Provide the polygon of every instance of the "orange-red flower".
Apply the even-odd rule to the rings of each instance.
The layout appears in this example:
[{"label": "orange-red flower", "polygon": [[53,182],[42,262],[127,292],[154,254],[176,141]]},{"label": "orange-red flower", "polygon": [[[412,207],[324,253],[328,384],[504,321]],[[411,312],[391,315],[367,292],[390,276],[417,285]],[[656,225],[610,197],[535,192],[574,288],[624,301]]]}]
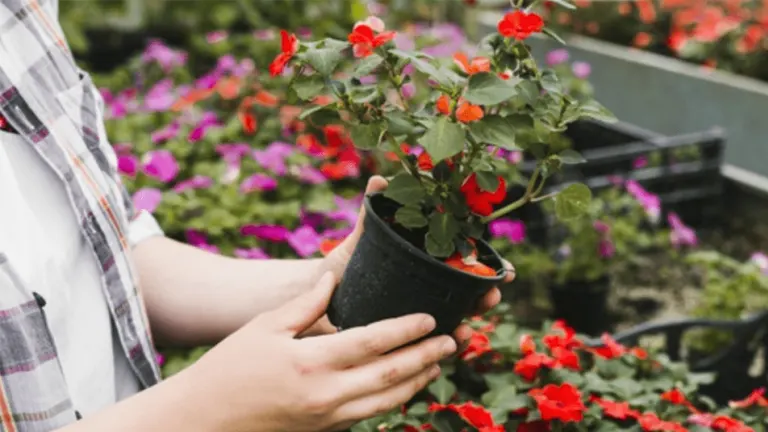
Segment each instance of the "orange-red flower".
[{"label": "orange-red flower", "polygon": [[453,58],[456,65],[466,74],[471,75],[482,72],[489,72],[491,68],[491,63],[489,59],[485,57],[475,57],[470,62],[465,53],[456,53]]},{"label": "orange-red flower", "polygon": [[482,107],[470,103],[463,100],[459,105],[456,113],[456,117],[460,122],[464,123],[468,123],[473,122],[479,120],[483,118],[484,114]]},{"label": "orange-red flower", "polygon": [[417,158],[417,164],[419,169],[423,171],[430,171],[434,168],[434,164],[431,158],[427,152],[423,151]]},{"label": "orange-red flower", "polygon": [[578,422],[582,420],[586,407],[583,402],[581,394],[576,387],[569,383],[564,383],[560,385],[549,384],[541,389],[532,389],[528,394],[536,401],[542,420],[558,420],[565,423],[570,422]]},{"label": "orange-red flower", "polygon": [[323,239],[320,244],[319,247],[320,252],[325,256],[326,256],[336,248],[336,247],[343,242],[343,239]]},{"label": "orange-red flower", "polygon": [[491,347],[489,338],[485,333],[475,330],[474,330],[470,338],[466,348],[459,356],[462,360],[468,361],[479,357],[487,353],[491,352]]},{"label": "orange-red flower", "polygon": [[527,355],[533,353],[536,349],[536,345],[534,340],[532,336],[528,334],[525,334],[520,337],[520,341],[519,346],[520,350],[523,355]]},{"label": "orange-red flower", "polygon": [[437,99],[436,104],[436,108],[438,112],[444,115],[451,115],[452,110],[451,108],[452,102],[449,96],[443,94]]},{"label": "orange-red flower", "polygon": [[279,101],[278,97],[264,90],[259,90],[255,96],[253,96],[253,102],[258,105],[265,107],[275,107],[279,105]]},{"label": "orange-red flower", "polygon": [[279,53],[270,65],[269,68],[270,75],[274,77],[282,73],[285,67],[298,50],[299,46],[298,38],[293,34],[291,34],[284,30],[281,30],[281,53]]},{"label": "orange-red flower", "polygon": [[327,162],[321,165],[320,170],[325,177],[331,180],[341,180],[345,178],[354,177],[358,175],[358,167],[353,162],[347,161],[339,161],[337,162]]},{"label": "orange-red flower", "polygon": [[605,333],[602,337],[603,346],[594,349],[593,353],[598,356],[607,359],[612,359],[623,355],[628,351],[625,347],[614,340],[609,334]]},{"label": "orange-red flower", "polygon": [[229,100],[236,98],[239,94],[241,89],[242,81],[239,77],[231,76],[229,77],[223,78],[217,82],[215,88],[217,92],[218,92],[222,99]]},{"label": "orange-red flower", "polygon": [[238,116],[240,120],[243,127],[244,132],[249,135],[255,133],[257,129],[257,121],[255,115],[252,113],[244,111],[239,111]]},{"label": "orange-red flower", "polygon": [[638,32],[635,36],[632,43],[635,47],[644,48],[648,46],[652,41],[651,35],[646,32]]},{"label": "orange-red flower", "polygon": [[177,112],[192,106],[198,102],[202,101],[210,97],[214,93],[214,89],[193,89],[183,96],[171,106],[171,111]]},{"label": "orange-red flower", "polygon": [[528,381],[533,381],[542,367],[552,368],[554,365],[554,360],[545,354],[534,352],[517,361],[514,367],[514,372]]},{"label": "orange-red flower", "polygon": [[518,40],[525,40],[532,34],[542,31],[544,24],[543,19],[538,15],[534,13],[527,13],[517,9],[516,11],[508,13],[498,22],[498,31],[502,36],[514,38]]},{"label": "orange-red flower", "polygon": [[445,261],[449,266],[468,273],[484,277],[493,277],[497,275],[497,272],[492,268],[476,260],[476,255],[465,258],[459,253],[457,252]]},{"label": "orange-red flower", "polygon": [[639,413],[635,410],[631,409],[628,402],[618,402],[602,399],[598,397],[593,397],[589,399],[594,403],[601,407],[603,414],[607,417],[622,420],[629,418],[635,418],[639,417]]},{"label": "orange-red flower", "polygon": [[[374,49],[385,44],[393,39],[396,34],[394,31],[383,31],[383,23],[379,20],[372,17],[364,22],[358,23],[354,26],[353,30],[348,36],[348,40],[353,46],[354,57],[363,58],[373,54]],[[373,27],[379,27],[377,35]]]},{"label": "orange-red flower", "polygon": [[644,431],[657,431],[680,432],[687,432],[687,429],[678,423],[659,419],[656,414],[649,412],[643,414],[638,418],[638,422]]},{"label": "orange-red flower", "polygon": [[557,320],[552,324],[551,329],[554,333],[546,335],[542,338],[542,342],[551,350],[558,348],[561,348],[570,350],[581,347],[585,344],[577,337],[575,331],[562,320]]},{"label": "orange-red flower", "polygon": [[498,177],[498,186],[495,192],[487,192],[478,186],[476,173],[472,173],[466,180],[460,189],[465,198],[467,204],[471,211],[479,215],[484,216],[490,215],[493,211],[493,205],[502,203],[506,195],[506,182],[502,177]]},{"label": "orange-red flower", "polygon": [[482,432],[504,432],[504,426],[495,423],[492,415],[487,409],[472,402],[466,402],[462,404],[448,404],[446,405],[433,403],[428,408],[428,412],[434,412],[448,410],[457,413],[466,423]]},{"label": "orange-red flower", "polygon": [[555,361],[555,367],[562,367],[578,371],[581,369],[579,358],[577,354],[574,351],[562,348],[557,347],[552,350],[552,355]]},{"label": "orange-red flower", "polygon": [[730,407],[736,409],[742,409],[747,408],[753,406],[768,407],[768,400],[765,396],[766,389],[763,387],[753,391],[751,394],[744,399],[739,401],[730,401],[729,404]]}]

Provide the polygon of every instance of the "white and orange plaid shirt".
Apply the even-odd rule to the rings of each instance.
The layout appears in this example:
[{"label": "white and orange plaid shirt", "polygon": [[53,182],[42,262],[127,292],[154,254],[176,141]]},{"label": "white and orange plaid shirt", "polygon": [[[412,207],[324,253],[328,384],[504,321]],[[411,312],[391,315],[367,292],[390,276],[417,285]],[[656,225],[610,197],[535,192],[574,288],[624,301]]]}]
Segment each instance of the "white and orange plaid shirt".
[{"label": "white and orange plaid shirt", "polygon": [[[58,9],[57,0],[0,0],[0,112],[47,164],[63,184],[70,198],[71,210],[80,222],[80,227],[99,264],[103,289],[122,347],[142,385],[148,387],[158,382],[160,378],[145,311],[138,291],[137,278],[128,255],[130,247],[148,236],[162,234],[153,216],[144,212],[136,213],[117,173],[115,154],[107,140],[102,118],[103,101],[88,75],[77,67],[65,41],[57,19]],[[32,291],[22,286],[7,265],[7,260],[0,244],[0,432],[52,431],[74,421],[78,417],[69,395],[43,312]]]}]

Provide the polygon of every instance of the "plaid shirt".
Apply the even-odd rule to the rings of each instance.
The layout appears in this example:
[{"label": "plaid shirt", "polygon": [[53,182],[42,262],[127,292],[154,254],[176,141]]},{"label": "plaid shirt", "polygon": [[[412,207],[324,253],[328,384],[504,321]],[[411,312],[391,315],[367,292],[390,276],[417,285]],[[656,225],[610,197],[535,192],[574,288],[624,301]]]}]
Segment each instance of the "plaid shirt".
[{"label": "plaid shirt", "polygon": [[[80,228],[91,247],[102,272],[102,285],[110,313],[125,353],[142,385],[148,387],[158,382],[160,378],[145,312],[128,252],[132,246],[149,236],[162,234],[155,220],[146,212],[136,213],[117,173],[115,154],[107,141],[102,119],[103,102],[89,77],[76,67],[57,20],[57,0],[0,0],[0,112],[56,174],[67,190],[73,211],[81,222]],[[45,317],[44,301],[21,283],[0,246],[0,431],[50,431],[75,421],[78,415],[70,399],[62,371]]]}]

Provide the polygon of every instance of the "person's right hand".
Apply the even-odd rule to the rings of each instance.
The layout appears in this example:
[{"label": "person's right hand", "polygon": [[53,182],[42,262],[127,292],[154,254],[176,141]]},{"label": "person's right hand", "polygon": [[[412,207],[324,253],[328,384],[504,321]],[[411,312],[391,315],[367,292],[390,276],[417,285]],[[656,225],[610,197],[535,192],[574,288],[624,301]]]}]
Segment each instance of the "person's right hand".
[{"label": "person's right hand", "polygon": [[434,318],[426,315],[417,314],[384,321],[334,334],[300,339],[294,338],[323,316],[335,285],[334,276],[329,273],[322,278],[315,289],[276,310],[261,314],[204,355],[198,362],[182,372],[199,392],[199,396],[205,403],[200,404],[199,417],[215,431],[262,432],[308,432],[342,430],[361,420],[385,413],[405,403],[440,374],[438,362],[456,351],[455,341],[449,336],[435,337],[405,348],[399,348],[428,334],[435,326]]}]

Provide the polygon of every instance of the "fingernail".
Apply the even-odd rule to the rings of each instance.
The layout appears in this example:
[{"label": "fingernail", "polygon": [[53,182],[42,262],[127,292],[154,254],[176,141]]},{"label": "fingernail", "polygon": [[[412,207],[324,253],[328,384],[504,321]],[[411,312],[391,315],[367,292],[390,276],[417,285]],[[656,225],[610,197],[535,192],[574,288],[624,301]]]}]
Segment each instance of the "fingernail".
[{"label": "fingernail", "polygon": [[441,370],[440,366],[436,365],[430,369],[429,374],[430,379],[434,379],[440,376]]},{"label": "fingernail", "polygon": [[443,343],[441,347],[442,352],[444,356],[450,355],[450,354],[454,353],[457,347],[456,342],[451,338],[447,338]]},{"label": "fingernail", "polygon": [[422,321],[422,329],[423,329],[425,333],[430,332],[436,327],[436,323],[433,317],[429,316]]}]

